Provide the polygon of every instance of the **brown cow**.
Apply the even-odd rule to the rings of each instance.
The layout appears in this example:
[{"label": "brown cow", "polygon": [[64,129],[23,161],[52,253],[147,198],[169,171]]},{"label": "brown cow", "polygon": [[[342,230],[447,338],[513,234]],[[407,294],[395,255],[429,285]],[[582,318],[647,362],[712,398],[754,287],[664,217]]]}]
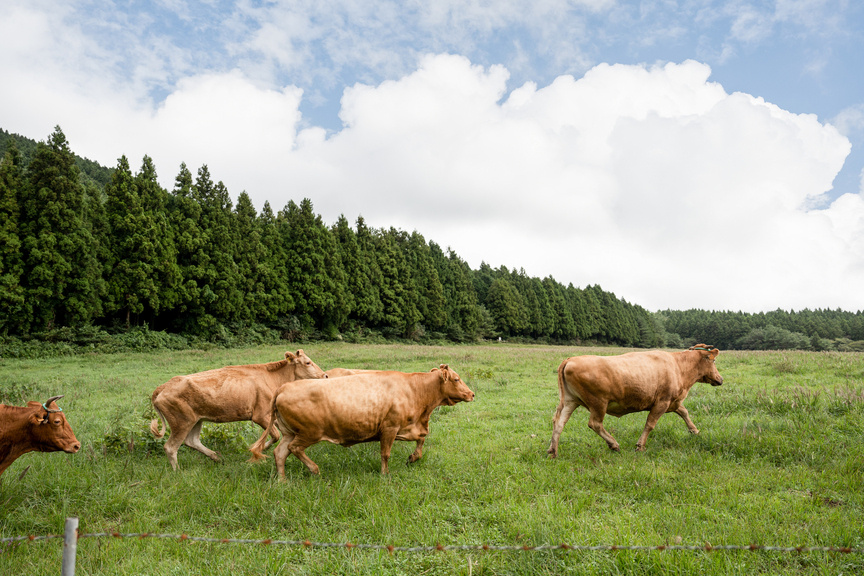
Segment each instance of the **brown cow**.
[{"label": "brown cow", "polygon": [[[204,421],[220,423],[251,420],[263,428],[268,427],[272,395],[282,384],[299,379],[314,379],[326,377],[324,373],[301,349],[296,354],[285,352],[285,360],[264,364],[231,366],[174,378],[156,388],[151,397],[152,404],[159,418],[152,421],[149,429],[158,438],[162,438],[169,426],[172,433],[164,447],[173,469],[177,469],[177,451],[183,443],[216,461],[220,460],[218,454],[204,446],[199,438]],[[267,447],[279,438],[276,432]],[[159,431],[159,419],[163,422],[163,431]]]},{"label": "brown cow", "polygon": [[334,378],[364,373],[377,372],[376,370],[359,369],[334,368],[324,372],[330,378]]},{"label": "brown cow", "polygon": [[712,346],[699,344],[681,352],[647,351],[608,357],[587,355],[568,358],[560,364],[558,371],[560,402],[555,413],[552,439],[547,451],[553,458],[558,456],[558,441],[565,425],[574,410],[579,406],[587,407],[590,414],[588,426],[606,441],[611,450],[620,451],[619,443],[603,428],[603,419],[607,413],[617,417],[634,412],[649,411],[647,422],[636,446],[636,451],[643,451],[649,434],[664,413],[675,412],[683,419],[692,435],[699,432],[682,403],[695,383],[702,382],[718,386],[724,381],[716,369],[715,360],[720,351]]},{"label": "brown cow", "polygon": [[34,451],[46,452],[63,451],[70,453],[77,453],[81,446],[56,401],[64,396],[51,397],[44,404],[34,401],[29,401],[26,407],[10,406],[0,404],[0,475],[18,458],[26,453]]},{"label": "brown cow", "polygon": [[319,468],[305,453],[305,449],[323,440],[348,447],[358,443],[381,441],[381,473],[386,475],[392,446],[395,440],[416,441],[418,446],[408,459],[408,464],[417,461],[422,455],[422,447],[429,430],[429,418],[436,407],[474,399],[474,394],[447,365],[443,364],[427,373],[407,373],[391,371],[369,372],[330,379],[326,382],[309,381],[284,384],[275,394],[272,402],[270,426],[250,449],[253,454],[251,462],[263,460],[262,447],[272,427],[277,427],[284,437],[273,453],[280,479],[285,479],[285,462],[290,452],[303,462],[313,474],[319,474]]}]

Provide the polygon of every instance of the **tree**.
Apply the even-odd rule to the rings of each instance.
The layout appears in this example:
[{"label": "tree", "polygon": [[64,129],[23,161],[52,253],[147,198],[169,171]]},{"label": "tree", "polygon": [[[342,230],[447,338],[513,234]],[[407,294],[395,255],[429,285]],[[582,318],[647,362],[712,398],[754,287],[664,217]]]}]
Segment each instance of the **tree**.
[{"label": "tree", "polygon": [[20,203],[22,218],[23,287],[25,292],[25,309],[21,319],[25,331],[31,328],[51,329],[57,326],[74,326],[88,323],[102,314],[101,296],[104,290],[100,267],[94,255],[94,240],[85,222],[84,190],[79,179],[79,173],[65,136],[58,125],[46,142],[39,142],[29,167],[29,180]]},{"label": "tree", "polygon": [[18,328],[18,317],[22,313],[24,302],[24,291],[21,285],[21,276],[23,272],[23,263],[19,233],[19,218],[18,195],[24,185],[22,158],[14,140],[11,140],[10,146],[0,162],[0,329],[5,333]]},{"label": "tree", "polygon": [[185,163],[182,163],[178,174],[175,179],[175,184],[169,203],[169,217],[174,233],[177,252],[177,263],[180,273],[180,284],[177,291],[177,313],[174,317],[174,325],[182,331],[197,331],[206,313],[204,300],[214,297],[212,291],[205,295],[202,288],[207,283],[203,282],[207,257],[204,248],[210,240],[200,225],[202,210],[193,183],[192,176]]},{"label": "tree", "polygon": [[504,334],[515,335],[523,331],[528,325],[528,320],[523,307],[520,303],[520,296],[505,275],[495,279],[490,286],[487,295],[485,306],[493,318],[497,330]]},{"label": "tree", "polygon": [[344,323],[348,313],[348,302],[344,293],[346,281],[335,238],[319,217],[314,213],[311,201],[306,197],[299,206],[290,200],[284,210],[279,213],[279,227],[285,249],[287,283],[296,306],[296,311],[305,327],[317,326],[329,337],[335,337],[340,326]]}]

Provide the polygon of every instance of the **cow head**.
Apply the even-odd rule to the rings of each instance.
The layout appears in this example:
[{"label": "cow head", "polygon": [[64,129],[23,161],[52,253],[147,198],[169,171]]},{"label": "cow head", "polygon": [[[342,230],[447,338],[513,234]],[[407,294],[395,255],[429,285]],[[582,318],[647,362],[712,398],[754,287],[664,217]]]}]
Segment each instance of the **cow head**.
[{"label": "cow head", "polygon": [[722,385],[723,379],[716,368],[715,359],[719,354],[719,350],[715,347],[703,344],[698,344],[688,349],[699,352],[700,357],[697,364],[697,370],[700,375],[697,381],[705,383],[709,383],[713,386],[717,386]]},{"label": "cow head", "polygon": [[316,365],[305,353],[301,348],[295,354],[289,351],[285,352],[285,358],[295,366],[295,379],[319,379],[328,377],[321,368]]},{"label": "cow head", "polygon": [[28,402],[28,406],[40,408],[29,418],[31,436],[34,446],[41,452],[64,451],[68,453],[75,453],[80,450],[81,445],[75,436],[61,409],[55,402],[64,396],[57,396],[48,399],[45,403],[41,405],[37,402]]},{"label": "cow head", "polygon": [[441,404],[451,406],[461,401],[469,402],[473,400],[475,395],[461,379],[457,373],[449,368],[447,364],[441,364],[439,368],[435,368],[430,371],[439,371],[439,375],[441,379],[441,390],[445,399]]}]

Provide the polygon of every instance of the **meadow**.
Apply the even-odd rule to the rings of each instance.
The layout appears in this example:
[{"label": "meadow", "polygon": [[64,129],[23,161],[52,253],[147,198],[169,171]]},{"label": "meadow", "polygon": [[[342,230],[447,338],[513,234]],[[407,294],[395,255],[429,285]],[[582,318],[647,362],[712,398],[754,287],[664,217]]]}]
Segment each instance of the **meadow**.
[{"label": "meadow", "polygon": [[[254,424],[205,425],[203,442],[222,453],[220,464],[184,446],[179,453],[180,470],[173,473],[161,447],[146,431],[152,415],[149,399],[153,388],[171,377],[227,365],[266,362],[282,358],[284,347],[126,354],[99,354],[48,359],[0,361],[0,402],[22,405],[26,400],[66,394],[60,403],[83,447],[79,454],[28,454],[16,461],[0,479],[0,537],[62,533],[65,517],[79,516],[81,532],[169,533],[212,537],[390,544],[394,546],[480,544],[523,545],[557,544],[838,546],[864,549],[864,354],[829,352],[721,352],[716,365],[726,381],[719,387],[696,383],[685,404],[701,433],[692,437],[679,417],[671,413],[660,419],[643,454],[633,451],[647,414],[607,417],[605,424],[623,448],[615,454],[587,427],[588,411],[577,410],[563,432],[558,460],[546,456],[558,394],[555,370],[564,358],[577,354],[622,354],[626,349],[506,345],[427,346],[318,343],[302,346],[321,368],[346,367],[427,371],[443,362],[456,370],[476,393],[475,402],[436,409],[421,461],[405,466],[415,443],[395,443],[389,476],[381,476],[377,443],[344,448],[322,442],[307,451],[322,471],[316,478],[293,456],[287,462],[288,482],[278,483],[272,457],[258,465],[247,464],[247,448],[261,432]],[[206,575],[347,574],[864,574],[864,554],[701,551],[400,552],[185,542],[150,539],[81,539],[78,545],[77,574]],[[61,568],[62,540],[0,545],[0,574],[57,574]]]}]

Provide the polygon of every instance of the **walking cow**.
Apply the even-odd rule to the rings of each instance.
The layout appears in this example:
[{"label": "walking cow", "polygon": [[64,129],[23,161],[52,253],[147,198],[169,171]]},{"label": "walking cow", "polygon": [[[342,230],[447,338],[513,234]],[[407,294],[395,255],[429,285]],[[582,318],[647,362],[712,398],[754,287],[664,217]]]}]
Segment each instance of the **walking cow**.
[{"label": "walking cow", "polygon": [[[216,461],[220,460],[218,454],[204,446],[199,438],[204,420],[220,423],[251,420],[263,428],[267,427],[271,402],[273,394],[280,385],[300,379],[325,378],[325,374],[301,349],[295,354],[286,351],[284,360],[263,364],[231,366],[184,376],[177,376],[156,388],[152,394],[151,401],[158,417],[151,422],[150,429],[155,437],[162,438],[169,426],[172,434],[163,446],[173,469],[177,469],[177,451],[183,443]],[[264,448],[268,447],[279,438],[278,432],[274,432],[272,439]],[[159,430],[159,419],[163,422],[163,430]]]},{"label": "walking cow", "polygon": [[559,439],[565,425],[574,410],[579,406],[585,406],[590,412],[588,426],[602,438],[612,451],[620,451],[619,444],[603,426],[603,419],[607,413],[616,417],[635,412],[649,411],[645,427],[636,445],[636,451],[643,451],[649,435],[662,415],[673,411],[682,418],[693,435],[699,432],[682,403],[695,383],[702,382],[717,386],[722,384],[723,380],[714,363],[720,351],[712,346],[699,344],[684,351],[671,353],[663,351],[636,352],[607,357],[589,355],[572,357],[562,362],[558,370],[560,401],[555,414],[552,439],[547,452],[553,457],[557,457]]},{"label": "walking cow", "polygon": [[285,480],[285,462],[290,452],[304,463],[313,474],[319,474],[319,468],[305,453],[305,449],[321,441],[326,441],[348,447],[358,443],[380,441],[381,451],[381,474],[387,473],[391,449],[395,440],[416,441],[417,445],[407,462],[413,463],[422,457],[422,447],[429,430],[429,418],[436,407],[443,405],[451,406],[462,401],[471,402],[475,395],[452,369],[443,364],[427,373],[407,373],[392,371],[373,371],[333,378],[326,381],[300,381],[282,385],[272,398],[270,426],[250,449],[253,462],[263,459],[262,449],[268,434],[276,426],[282,434],[282,439],[274,452],[278,474]]}]

